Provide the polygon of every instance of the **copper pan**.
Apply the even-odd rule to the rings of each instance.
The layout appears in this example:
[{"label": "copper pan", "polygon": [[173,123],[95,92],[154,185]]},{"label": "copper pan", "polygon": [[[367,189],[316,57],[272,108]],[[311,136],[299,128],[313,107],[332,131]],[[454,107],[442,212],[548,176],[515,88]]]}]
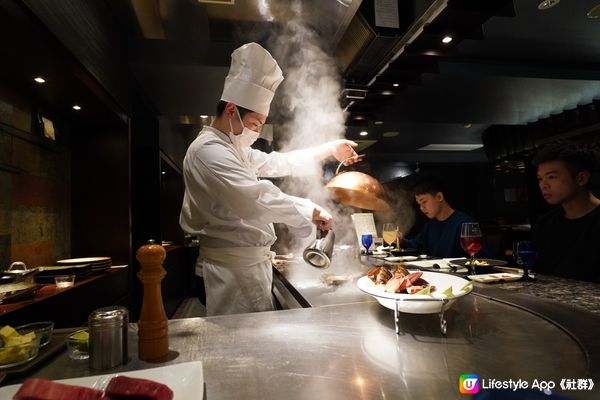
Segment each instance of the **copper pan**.
[{"label": "copper pan", "polygon": [[343,163],[342,161],[336,171],[336,175],[328,182],[326,186],[330,191],[334,200],[346,205],[368,210],[379,211],[385,210],[389,208],[389,204],[384,200],[385,194],[383,187],[378,180],[367,174],[355,171],[350,171],[338,173],[340,167]]}]

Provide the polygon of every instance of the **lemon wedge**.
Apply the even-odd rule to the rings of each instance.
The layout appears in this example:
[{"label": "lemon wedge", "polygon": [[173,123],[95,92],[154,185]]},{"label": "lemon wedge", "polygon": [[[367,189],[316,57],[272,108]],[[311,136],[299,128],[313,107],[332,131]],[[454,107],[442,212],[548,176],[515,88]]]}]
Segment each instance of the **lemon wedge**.
[{"label": "lemon wedge", "polygon": [[89,339],[89,334],[87,331],[81,330],[76,332],[71,335],[71,339],[77,340],[80,341],[88,341]]},{"label": "lemon wedge", "polygon": [[416,294],[429,295],[431,291],[431,290],[430,286],[426,286],[426,287],[422,289],[415,293]]}]

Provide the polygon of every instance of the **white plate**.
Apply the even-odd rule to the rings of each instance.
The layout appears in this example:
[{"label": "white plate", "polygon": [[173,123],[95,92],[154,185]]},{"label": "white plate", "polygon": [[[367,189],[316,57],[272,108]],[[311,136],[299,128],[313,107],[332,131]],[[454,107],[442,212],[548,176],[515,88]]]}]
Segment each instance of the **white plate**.
[{"label": "white plate", "polygon": [[384,258],[385,261],[394,262],[400,262],[413,261],[418,260],[418,257],[416,256],[391,256],[393,257],[388,257]]},{"label": "white plate", "polygon": [[485,274],[474,275],[470,275],[467,277],[473,281],[484,283],[490,283],[503,281],[507,282],[519,280],[522,276],[521,274],[513,273],[501,272],[497,272],[499,273]]},{"label": "white plate", "polygon": [[[424,295],[393,293],[387,292],[377,286],[366,276],[360,278],[357,282],[359,289],[375,298],[382,305],[387,308],[394,310],[397,301],[399,310],[406,313],[423,314],[437,313],[441,311],[443,305],[445,310],[450,307],[455,300],[471,292],[472,287],[467,280],[453,275],[424,271],[421,277],[437,288],[431,295]],[[443,295],[442,292],[451,286],[454,293],[450,296]],[[443,299],[450,300],[444,306]]]},{"label": "white plate", "polygon": [[387,257],[389,253],[388,252],[375,250],[376,251],[372,251],[370,255],[371,255],[378,258],[381,257]]},{"label": "white plate", "polygon": [[[128,371],[110,374],[60,380],[55,381],[61,383],[88,387],[92,388],[103,389],[112,376],[120,375],[138,378],[149,379],[167,385],[174,393],[174,400],[203,400],[204,387],[202,363],[199,361],[176,364],[163,367],[132,371]],[[10,400],[18,390],[21,384],[0,387],[0,400]]]}]

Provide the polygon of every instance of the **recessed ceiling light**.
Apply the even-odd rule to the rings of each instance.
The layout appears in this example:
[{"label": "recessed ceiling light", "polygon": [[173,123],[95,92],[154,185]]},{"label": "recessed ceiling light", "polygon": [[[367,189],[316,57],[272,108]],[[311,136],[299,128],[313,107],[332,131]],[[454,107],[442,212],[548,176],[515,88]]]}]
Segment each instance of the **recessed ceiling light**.
[{"label": "recessed ceiling light", "polygon": [[600,18],[600,4],[599,4],[594,7],[587,13],[587,17],[590,18]]},{"label": "recessed ceiling light", "polygon": [[377,125],[381,125],[385,122],[381,121],[377,120],[379,121],[374,121],[374,124]]},{"label": "recessed ceiling light", "polygon": [[366,131],[361,131],[360,134],[360,136],[367,136],[368,134],[368,132]]},{"label": "recessed ceiling light", "polygon": [[546,10],[551,8],[557,5],[560,1],[561,0],[545,0],[538,4],[538,10]]},{"label": "recessed ceiling light", "polygon": [[358,120],[364,120],[365,118],[365,117],[361,115],[357,115],[353,117],[353,119]]},{"label": "recessed ceiling light", "polygon": [[464,128],[468,129],[472,127],[472,124],[470,123],[464,123],[463,126]]},{"label": "recessed ceiling light", "polygon": [[73,109],[77,111],[81,110],[82,108],[82,107],[76,104],[72,106]]},{"label": "recessed ceiling light", "polygon": [[448,35],[446,36],[442,39],[442,41],[445,45],[446,44],[450,43],[453,39],[451,36]]},{"label": "recessed ceiling light", "polygon": [[398,87],[401,85],[398,83],[393,83],[392,87],[393,86],[394,87]]},{"label": "recessed ceiling light", "polygon": [[395,94],[394,93],[394,92],[387,90],[385,90],[381,92],[381,95],[387,96]]},{"label": "recessed ceiling light", "polygon": [[445,143],[447,144],[430,144],[417,149],[423,151],[468,151],[478,149],[484,146],[481,144],[451,144]]},{"label": "recessed ceiling light", "polygon": [[395,137],[399,135],[399,132],[397,131],[388,131],[383,133],[382,136],[388,138]]},{"label": "recessed ceiling light", "polygon": [[38,76],[34,78],[34,81],[40,84],[42,84],[46,82],[44,78],[40,76]]},{"label": "recessed ceiling light", "polygon": [[208,115],[200,115],[201,118],[204,119],[208,118]]}]

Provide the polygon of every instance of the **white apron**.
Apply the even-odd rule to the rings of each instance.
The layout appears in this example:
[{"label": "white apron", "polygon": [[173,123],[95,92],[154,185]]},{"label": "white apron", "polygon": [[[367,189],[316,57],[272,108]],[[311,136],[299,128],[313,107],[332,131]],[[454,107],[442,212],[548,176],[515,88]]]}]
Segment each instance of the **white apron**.
[{"label": "white apron", "polygon": [[276,239],[273,223],[284,223],[299,236],[306,237],[313,231],[312,214],[317,205],[309,200],[285,194],[270,181],[257,179],[257,171],[260,176],[275,177],[305,171],[314,157],[309,149],[284,154],[275,152],[267,154],[250,148],[244,155],[233,147],[227,135],[211,127],[205,127],[200,135],[189,147],[184,160],[184,177],[186,188],[180,218],[180,224],[186,233],[197,235],[200,241],[200,254],[195,273],[204,277],[208,315],[240,313],[273,309],[272,292],[272,267],[269,248]]},{"label": "white apron", "polygon": [[268,247],[243,247],[213,248],[201,247],[199,262],[202,268],[206,293],[206,300],[207,316],[243,313],[275,310],[272,295],[272,261],[274,254]]}]

